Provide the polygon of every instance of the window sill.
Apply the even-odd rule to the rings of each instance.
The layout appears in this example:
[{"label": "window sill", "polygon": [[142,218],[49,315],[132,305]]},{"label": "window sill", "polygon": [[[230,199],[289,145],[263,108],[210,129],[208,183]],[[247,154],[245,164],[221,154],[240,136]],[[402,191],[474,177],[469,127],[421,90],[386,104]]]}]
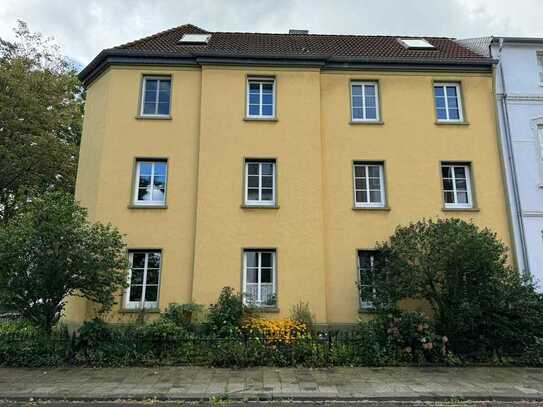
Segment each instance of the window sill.
[{"label": "window sill", "polygon": [[256,205],[247,204],[243,204],[239,206],[243,209],[278,209],[281,207],[277,204],[271,205],[260,205],[256,204]]},{"label": "window sill", "polygon": [[130,209],[167,209],[168,207],[169,206],[165,204],[161,205],[160,204],[154,205],[143,205],[133,204],[129,204],[128,207]]},{"label": "window sill", "polygon": [[390,211],[391,209],[391,208],[387,206],[383,207],[366,207],[358,206],[354,206],[351,208],[355,211],[361,210],[364,211],[368,210],[369,211]]},{"label": "window sill", "polygon": [[450,122],[444,121],[435,121],[435,125],[455,125],[466,126],[470,124],[469,122],[463,121],[457,121],[459,122],[451,121]]},{"label": "window sill", "polygon": [[259,307],[255,306],[251,307],[250,305],[249,309],[255,312],[260,313],[279,313],[280,311],[281,310],[277,307],[269,306],[261,306]]},{"label": "window sill", "polygon": [[449,212],[480,212],[480,209],[475,207],[473,208],[454,208],[442,207],[442,211]]},{"label": "window sill", "polygon": [[359,308],[358,311],[359,314],[375,314],[377,312],[376,308]]},{"label": "window sill", "polygon": [[243,118],[243,121],[251,121],[270,122],[278,122],[278,119],[275,117],[261,117],[263,118],[257,117],[247,117],[247,116]]},{"label": "window sill", "polygon": [[359,121],[351,120],[349,123],[349,124],[354,125],[384,125],[384,121]]},{"label": "window sill", "polygon": [[137,115],[135,118],[138,120],[172,120],[172,116],[171,115],[159,116],[153,116]]},{"label": "window sill", "polygon": [[118,312],[122,314],[128,314],[147,313],[159,313],[161,312],[159,308],[155,308],[137,309],[133,309],[121,308]]}]

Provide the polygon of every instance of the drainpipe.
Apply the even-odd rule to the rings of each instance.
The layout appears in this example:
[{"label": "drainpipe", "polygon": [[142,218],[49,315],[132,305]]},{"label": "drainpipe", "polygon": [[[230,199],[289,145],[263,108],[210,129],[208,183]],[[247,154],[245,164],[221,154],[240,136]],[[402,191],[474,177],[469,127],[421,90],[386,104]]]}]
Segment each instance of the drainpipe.
[{"label": "drainpipe", "polygon": [[507,96],[506,83],[504,77],[504,70],[501,56],[504,40],[500,37],[498,52],[498,68],[500,71],[500,80],[502,88],[501,108],[504,122],[505,139],[507,158],[511,172],[511,182],[513,197],[515,204],[515,213],[520,230],[519,238],[523,259],[523,267],[522,272],[526,275],[530,275],[529,268],[527,248],[524,232],[525,233],[519,189],[517,179],[516,165],[513,153],[513,145],[511,135],[511,129],[507,101]]}]

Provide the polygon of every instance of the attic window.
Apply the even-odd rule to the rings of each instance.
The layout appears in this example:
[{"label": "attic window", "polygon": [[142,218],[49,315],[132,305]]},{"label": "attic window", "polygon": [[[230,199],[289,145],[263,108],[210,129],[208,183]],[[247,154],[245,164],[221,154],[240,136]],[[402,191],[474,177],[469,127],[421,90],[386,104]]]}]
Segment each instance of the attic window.
[{"label": "attic window", "polygon": [[398,40],[405,48],[410,49],[434,49],[435,47],[426,40],[424,39],[416,39],[412,38],[408,39],[403,39],[399,38]]},{"label": "attic window", "polygon": [[180,40],[179,39],[179,43],[186,44],[207,44],[211,36],[211,34],[184,34]]}]

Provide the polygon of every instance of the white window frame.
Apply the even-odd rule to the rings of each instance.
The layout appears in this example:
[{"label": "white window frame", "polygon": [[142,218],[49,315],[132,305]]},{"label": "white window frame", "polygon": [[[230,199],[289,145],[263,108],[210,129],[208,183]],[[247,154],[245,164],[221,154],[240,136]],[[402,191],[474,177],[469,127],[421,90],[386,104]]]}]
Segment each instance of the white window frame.
[{"label": "white window frame", "polygon": [[[361,252],[366,252],[370,253],[370,267],[375,273],[375,256],[378,252],[375,250],[369,250],[359,249],[357,252],[357,269],[359,285],[360,287],[365,286],[373,286],[373,291],[374,297],[376,293],[375,284],[364,284],[362,280],[362,269],[360,261],[360,256]],[[375,307],[373,301],[364,301],[361,295],[361,289],[359,289],[359,304],[361,310],[373,310]]]},{"label": "white window frame", "polygon": [[[382,208],[386,206],[385,182],[384,169],[384,164],[377,162],[363,162],[359,161],[353,163],[353,184],[354,204],[356,208]],[[369,174],[369,167],[372,167],[375,166],[379,168],[380,189],[381,201],[379,202],[370,202],[371,194],[370,195]],[[356,193],[361,191],[366,194],[369,202],[358,202],[357,200]],[[356,167],[362,167],[362,166],[366,168],[366,177],[356,177]],[[356,179],[365,179],[366,183],[366,189],[357,189],[356,184]]]},{"label": "white window frame", "polygon": [[[124,298],[123,305],[125,309],[154,309],[158,308],[160,293],[160,286],[162,271],[162,264],[163,258],[161,250],[129,250],[129,257],[130,267],[128,275],[128,285],[124,293]],[[132,276],[133,258],[134,253],[145,253],[145,259],[142,286],[142,293],[140,301],[130,301],[131,280]],[[158,272],[157,297],[157,301],[145,301],[145,297],[147,284],[148,260],[151,253],[159,253],[160,257],[160,262]]]},{"label": "white window frame", "polygon": [[[170,117],[171,115],[172,86],[172,81],[171,77],[167,76],[160,76],[144,75],[142,82],[141,98],[140,107],[140,117]],[[145,98],[146,90],[146,86],[147,80],[157,80],[157,90],[155,100],[155,113],[144,113]],[[161,81],[170,81],[170,88],[168,104],[168,108],[169,112],[166,114],[162,114],[158,113],[158,105],[160,85]]]},{"label": "white window frame", "polygon": [[[250,206],[276,206],[276,160],[267,160],[249,159],[245,161],[245,205]],[[272,200],[263,200],[262,197],[263,193],[262,172],[262,164],[272,164]],[[258,164],[258,192],[259,200],[249,200],[249,164]]]},{"label": "white window frame", "polygon": [[[276,251],[268,249],[245,249],[243,255],[243,300],[245,304],[254,307],[273,308],[277,307],[277,292]],[[262,299],[262,285],[267,283],[261,283],[262,274],[261,255],[265,253],[271,254],[272,264],[272,281],[271,285],[272,289],[272,293],[275,297],[275,304],[266,304],[266,301]],[[255,253],[257,256],[257,283],[247,283],[247,253]],[[248,292],[247,288],[249,284],[257,284],[257,296],[256,300],[252,302],[248,300],[247,296]]]},{"label": "white window frame", "polygon": [[[377,81],[351,81],[350,88],[351,119],[352,122],[378,122],[381,120],[380,115],[379,87]],[[366,111],[365,86],[370,85],[374,87],[375,91],[376,105],[375,104],[376,114],[376,119],[366,119],[367,114]],[[354,109],[355,107],[353,101],[353,86],[362,86],[362,107],[363,117],[362,119],[354,117]]]},{"label": "white window frame", "polygon": [[[442,197],[445,208],[450,209],[470,209],[474,207],[472,189],[471,169],[469,164],[457,163],[442,163],[440,168],[441,174],[441,181]],[[458,198],[456,186],[456,175],[454,169],[458,167],[464,168],[466,176],[466,190],[468,199],[468,203],[458,203]],[[452,185],[453,189],[454,203],[447,203],[445,197],[444,181],[443,172],[443,167],[452,167]]]},{"label": "white window frame", "polygon": [[[145,206],[149,205],[153,206],[166,204],[166,200],[168,188],[168,162],[165,160],[136,160],[136,174],[134,186],[133,204],[139,206]],[[152,189],[154,185],[155,171],[155,167],[156,163],[164,163],[166,166],[164,189],[164,199],[159,201],[155,200],[139,200],[138,197],[140,176],[140,172],[141,164],[151,164],[152,166],[151,180],[150,185]]]},{"label": "white window frame", "polygon": [[[276,79],[269,77],[248,77],[246,83],[246,118],[267,119],[276,119]],[[250,115],[250,83],[259,83],[259,114],[255,115]],[[272,84],[272,115],[265,115],[262,113],[263,109],[263,84]]]},{"label": "white window frame", "polygon": [[[435,82],[432,89],[433,91],[433,96],[434,108],[437,122],[442,123],[461,123],[464,121],[463,108],[461,88],[461,84],[453,82]],[[455,87],[456,89],[459,117],[458,119],[449,119],[449,110],[448,99],[446,89],[448,87]],[[440,119],[438,116],[438,109],[436,101],[437,95],[436,97],[435,87],[439,87],[443,88],[445,97],[444,96],[445,108],[447,119]]]},{"label": "white window frame", "polygon": [[543,86],[543,50],[541,50],[536,52],[536,61],[538,68],[538,79],[539,86]]}]

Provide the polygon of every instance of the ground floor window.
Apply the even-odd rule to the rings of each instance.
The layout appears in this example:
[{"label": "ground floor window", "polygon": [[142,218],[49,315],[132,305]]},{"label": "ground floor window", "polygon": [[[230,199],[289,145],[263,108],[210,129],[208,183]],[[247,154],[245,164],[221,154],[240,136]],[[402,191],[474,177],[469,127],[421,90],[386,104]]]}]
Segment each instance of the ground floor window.
[{"label": "ground floor window", "polygon": [[150,251],[138,250],[134,250],[129,252],[130,269],[128,279],[128,287],[125,292],[124,305],[126,309],[158,308],[158,299],[160,275],[161,263],[161,251],[156,250]]},{"label": "ground floor window", "polygon": [[363,310],[369,310],[374,309],[374,301],[376,292],[375,279],[377,269],[376,260],[378,252],[374,250],[358,250],[358,283],[360,295],[360,308]]},{"label": "ground floor window", "polygon": [[244,253],[243,292],[246,304],[255,306],[270,307],[276,306],[276,254],[275,250],[247,249]]}]

